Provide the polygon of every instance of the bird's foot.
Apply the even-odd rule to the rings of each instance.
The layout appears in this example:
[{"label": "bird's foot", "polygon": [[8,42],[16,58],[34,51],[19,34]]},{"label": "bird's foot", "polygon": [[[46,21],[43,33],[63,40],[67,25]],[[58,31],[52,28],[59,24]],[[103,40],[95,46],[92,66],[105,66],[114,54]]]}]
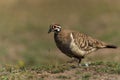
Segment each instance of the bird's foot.
[{"label": "bird's foot", "polygon": [[89,67],[89,63],[85,63],[83,64],[82,65],[82,66]]},{"label": "bird's foot", "polygon": [[81,67],[83,65],[80,63],[79,62],[78,67]]},{"label": "bird's foot", "polygon": [[89,67],[89,64],[88,63],[80,64],[82,63],[78,64],[78,67],[83,67],[81,66]]},{"label": "bird's foot", "polygon": [[87,62],[80,64],[82,66],[89,67],[91,63],[90,62]]}]

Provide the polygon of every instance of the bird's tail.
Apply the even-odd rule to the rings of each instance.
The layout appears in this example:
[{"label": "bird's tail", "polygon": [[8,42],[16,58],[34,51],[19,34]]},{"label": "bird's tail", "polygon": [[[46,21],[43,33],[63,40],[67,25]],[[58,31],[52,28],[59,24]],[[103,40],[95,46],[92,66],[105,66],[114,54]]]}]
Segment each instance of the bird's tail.
[{"label": "bird's tail", "polygon": [[106,48],[117,48],[117,46],[113,45],[106,45],[105,49]]}]

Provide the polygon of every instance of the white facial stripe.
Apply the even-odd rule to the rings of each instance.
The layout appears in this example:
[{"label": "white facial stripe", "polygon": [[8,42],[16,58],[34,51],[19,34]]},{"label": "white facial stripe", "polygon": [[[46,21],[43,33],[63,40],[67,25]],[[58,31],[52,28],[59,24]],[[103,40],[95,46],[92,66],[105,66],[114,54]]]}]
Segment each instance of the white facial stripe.
[{"label": "white facial stripe", "polygon": [[61,26],[56,26],[59,28],[61,28]]},{"label": "white facial stripe", "polygon": [[59,32],[61,29],[62,28],[56,28],[53,30]]}]

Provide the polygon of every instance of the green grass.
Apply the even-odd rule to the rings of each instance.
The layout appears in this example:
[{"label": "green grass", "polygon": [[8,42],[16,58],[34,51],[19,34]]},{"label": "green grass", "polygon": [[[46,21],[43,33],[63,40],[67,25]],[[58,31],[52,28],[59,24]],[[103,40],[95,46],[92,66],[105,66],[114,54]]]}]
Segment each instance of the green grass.
[{"label": "green grass", "polygon": [[90,76],[90,74],[85,74],[82,76],[82,80],[89,80]]},{"label": "green grass", "polygon": [[70,79],[71,78],[63,75],[61,75],[57,76],[58,79],[62,79],[62,80],[66,79]]},{"label": "green grass", "polygon": [[[120,74],[120,64],[115,62],[102,62],[102,61],[94,62],[89,65],[92,65],[97,72],[103,72],[103,73],[105,72],[105,73],[110,73],[110,74]],[[102,65],[101,67],[100,65]],[[97,66],[99,66],[97,67]],[[96,67],[97,67],[97,68]],[[98,68],[99,67],[99,68]]]}]

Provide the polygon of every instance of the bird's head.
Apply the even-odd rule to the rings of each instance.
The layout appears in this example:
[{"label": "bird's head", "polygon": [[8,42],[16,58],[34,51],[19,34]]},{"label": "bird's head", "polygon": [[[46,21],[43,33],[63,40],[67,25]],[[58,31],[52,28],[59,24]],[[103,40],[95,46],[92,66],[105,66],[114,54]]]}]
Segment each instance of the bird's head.
[{"label": "bird's head", "polygon": [[49,28],[49,29],[48,33],[52,32],[57,33],[61,31],[61,26],[58,24],[51,24]]}]

